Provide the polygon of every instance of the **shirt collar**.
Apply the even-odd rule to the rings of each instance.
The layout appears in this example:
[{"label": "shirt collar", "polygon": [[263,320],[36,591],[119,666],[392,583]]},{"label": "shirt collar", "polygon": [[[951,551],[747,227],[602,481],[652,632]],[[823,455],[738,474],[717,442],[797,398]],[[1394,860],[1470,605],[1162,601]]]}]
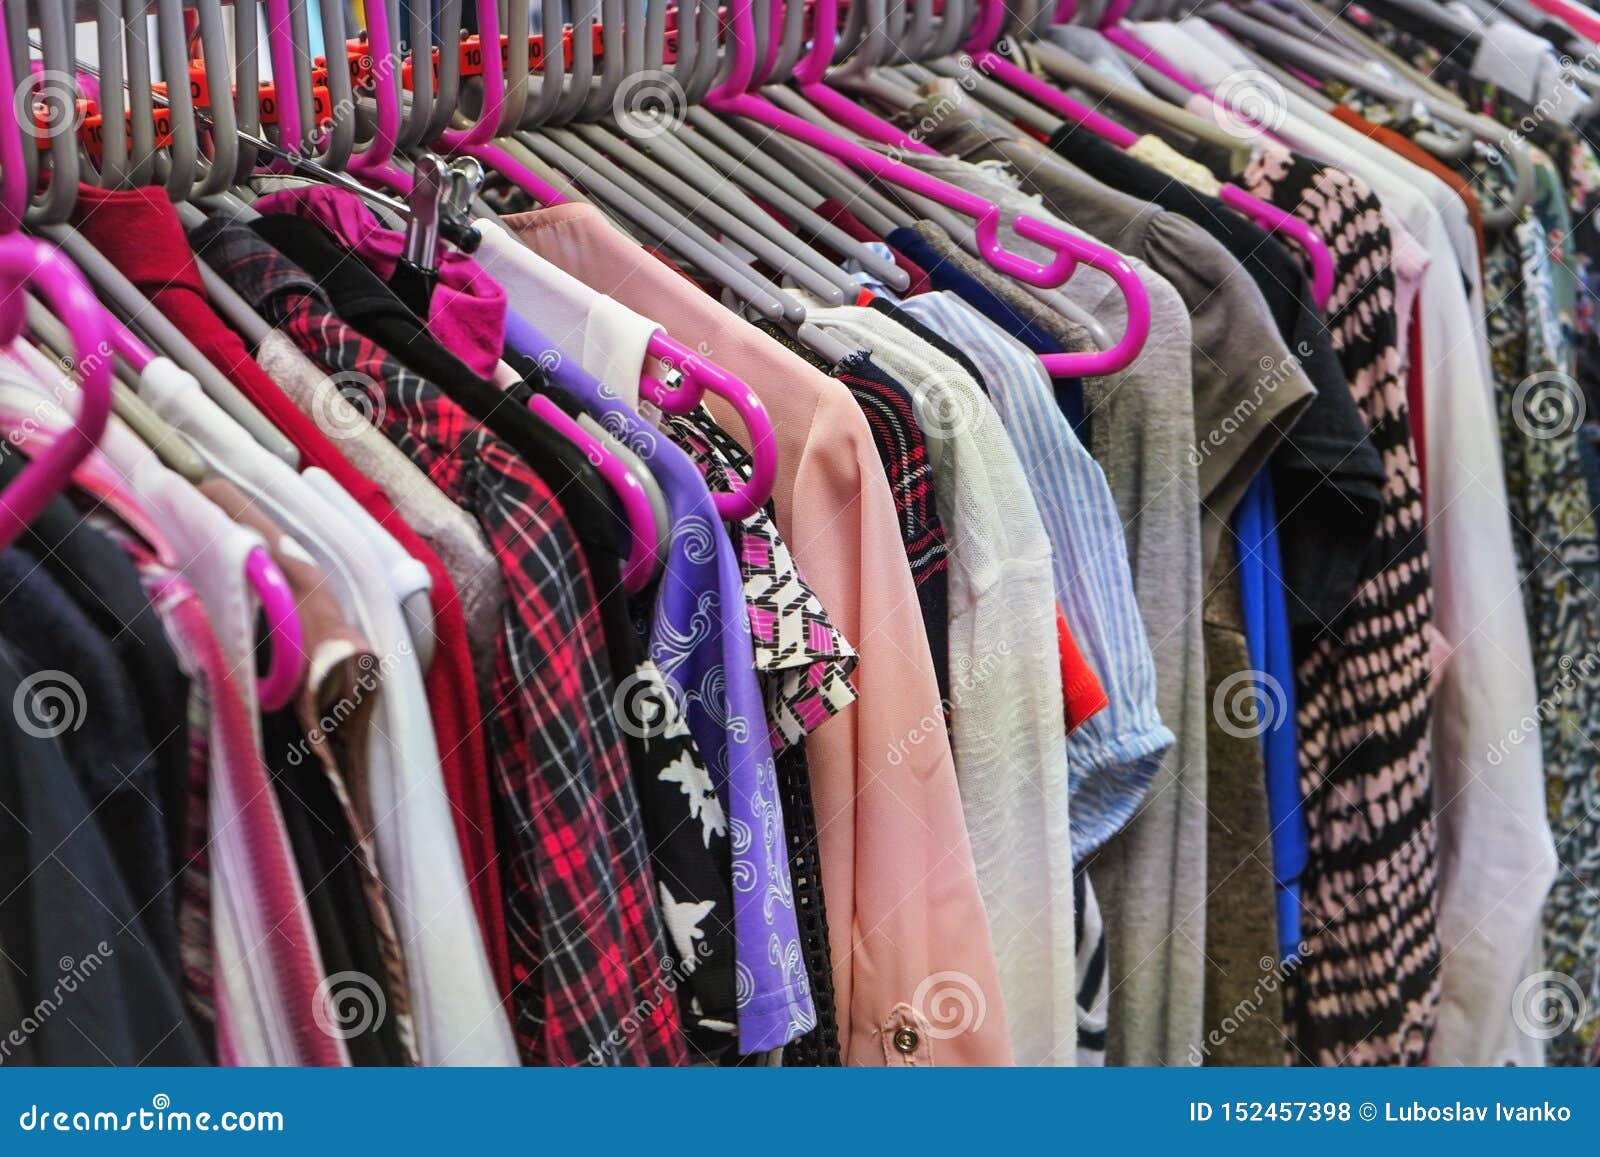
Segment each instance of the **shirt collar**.
[{"label": "shirt collar", "polygon": [[212,218],[200,226],[190,235],[196,251],[224,275],[239,293],[258,309],[267,302],[282,296],[307,296],[315,298],[331,309],[331,305],[315,279],[248,227],[233,221]]}]

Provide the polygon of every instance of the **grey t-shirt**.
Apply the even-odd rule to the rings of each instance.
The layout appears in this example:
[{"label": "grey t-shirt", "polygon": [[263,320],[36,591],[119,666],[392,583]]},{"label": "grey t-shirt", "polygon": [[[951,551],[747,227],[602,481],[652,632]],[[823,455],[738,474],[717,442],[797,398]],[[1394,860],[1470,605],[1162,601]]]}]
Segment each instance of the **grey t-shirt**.
[{"label": "grey t-shirt", "polygon": [[1203,564],[1208,570],[1215,558],[1228,521],[1253,477],[1264,467],[1286,431],[1314,399],[1316,391],[1283,340],[1270,309],[1255,281],[1224,246],[1194,221],[1108,187],[1036,141],[996,134],[959,115],[947,115],[929,137],[931,144],[972,161],[1004,161],[1024,190],[1041,198],[1041,208],[1119,252],[1141,259],[1176,288],[1191,316],[1195,427],[1191,456],[1197,461],[1202,508]]},{"label": "grey t-shirt", "polygon": [[[1135,594],[1154,656],[1160,717],[1177,738],[1136,817],[1089,859],[1089,869],[1106,924],[1112,989],[1108,1031],[1108,1064],[1140,1065],[1189,1064],[1203,1037],[1206,874],[1206,715],[1198,470],[1192,453],[1196,427],[1189,314],[1178,291],[1140,259],[1129,256],[1151,303],[1152,325],[1143,350],[1129,368],[1083,382],[1092,452],[1108,478],[1124,527]],[[1010,218],[1021,213],[1059,223],[1050,213],[992,171],[963,161],[920,155],[907,160],[1003,206]],[[1126,301],[1109,277],[1084,267],[1064,287],[1069,297],[1116,335],[1126,322]],[[1001,243],[1010,251],[1040,261],[1049,254],[1002,224]]]}]

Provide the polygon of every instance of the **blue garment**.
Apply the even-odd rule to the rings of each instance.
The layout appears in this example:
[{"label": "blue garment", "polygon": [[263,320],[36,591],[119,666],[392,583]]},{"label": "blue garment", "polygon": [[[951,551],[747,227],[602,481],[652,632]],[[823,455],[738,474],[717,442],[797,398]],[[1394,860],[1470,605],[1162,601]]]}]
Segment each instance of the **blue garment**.
[{"label": "blue garment", "polygon": [[1277,902],[1280,957],[1287,962],[1297,957],[1300,940],[1300,880],[1308,855],[1300,782],[1295,721],[1295,673],[1286,599],[1281,573],[1274,500],[1270,472],[1258,472],[1235,512],[1234,529],[1239,541],[1240,590],[1251,665],[1261,676],[1259,718],[1268,725],[1261,734]]},{"label": "blue garment", "polygon": [[899,307],[957,347],[977,366],[1025,472],[1051,546],[1057,600],[1083,656],[1099,678],[1109,703],[1068,736],[1070,812],[1074,860],[1080,863],[1132,818],[1174,737],[1157,716],[1155,665],[1134,595],[1122,527],[1105,476],[1056,407],[1049,378],[1034,355],[957,296],[938,291],[906,299]]},{"label": "blue garment", "polygon": [[[986,286],[953,262],[947,260],[913,229],[902,227],[893,231],[887,239],[889,245],[923,268],[934,288],[955,294],[1006,333],[1011,335],[1036,355],[1064,353],[1063,348],[1052,335],[1020,316]],[[1091,440],[1081,378],[1055,378],[1053,383],[1057,404],[1068,419],[1080,442],[1087,446]]]},{"label": "blue garment", "polygon": [[754,669],[754,650],[740,569],[731,541],[713,505],[705,481],[689,457],[569,357],[541,357],[559,348],[513,310],[507,316],[507,344],[544,364],[552,382],[578,400],[603,427],[648,465],[670,508],[672,533],[653,608],[649,652],[677,701],[726,810],[733,853],[734,919],[740,1053],[750,1054],[779,1047],[813,1029],[816,1017],[800,945],[783,820],[763,698]]}]

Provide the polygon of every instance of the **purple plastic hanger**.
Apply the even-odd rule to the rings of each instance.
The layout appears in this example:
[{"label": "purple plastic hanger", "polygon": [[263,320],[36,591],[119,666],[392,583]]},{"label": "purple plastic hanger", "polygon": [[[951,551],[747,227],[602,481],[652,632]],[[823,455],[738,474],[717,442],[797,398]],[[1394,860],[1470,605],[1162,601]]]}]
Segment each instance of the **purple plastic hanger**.
[{"label": "purple plastic hanger", "polygon": [[[1005,250],[998,241],[1002,210],[991,202],[830,133],[748,91],[755,54],[753,22],[749,0],[730,0],[729,10],[732,17],[733,59],[725,81],[705,97],[707,106],[725,114],[749,118],[785,133],[855,168],[918,193],[974,218],[978,251],[995,268],[1036,285],[1054,288],[1067,280],[1080,261],[1111,276],[1126,298],[1128,319],[1122,337],[1112,349],[1091,354],[1047,354],[1040,360],[1056,376],[1094,376],[1118,371],[1132,362],[1142,348],[1151,323],[1148,300],[1137,274],[1124,259],[1101,246],[1032,217],[1020,214],[1011,224],[1018,235],[1051,249],[1055,257],[1044,265]],[[827,10],[837,10],[833,0],[818,0],[817,19],[820,28]]]},{"label": "purple plastic hanger", "polygon": [[[980,0],[981,12],[967,49],[981,68],[1081,127],[1087,128],[1123,150],[1137,143],[1138,135],[1077,102],[1045,82],[987,49],[1005,18],[1003,0]],[[1294,241],[1305,252],[1311,268],[1311,290],[1319,312],[1325,309],[1334,285],[1334,264],[1326,243],[1306,222],[1228,182],[1220,185],[1218,197],[1232,209],[1251,219],[1269,233],[1280,233]],[[1132,0],[1113,0],[1098,31],[1137,56],[1141,50],[1111,36],[1114,31],[1137,46],[1133,33],[1111,27]],[[1056,9],[1057,23],[1070,22],[1076,0],[1063,0]],[[1191,81],[1183,80],[1186,89],[1202,91]]]}]

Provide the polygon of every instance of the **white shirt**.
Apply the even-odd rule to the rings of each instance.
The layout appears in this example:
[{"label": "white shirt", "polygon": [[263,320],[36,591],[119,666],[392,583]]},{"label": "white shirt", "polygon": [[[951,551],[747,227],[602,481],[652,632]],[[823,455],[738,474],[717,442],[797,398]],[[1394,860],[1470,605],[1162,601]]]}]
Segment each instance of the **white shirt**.
[{"label": "white shirt", "polygon": [[950,536],[949,621],[950,702],[957,781],[995,951],[1015,1060],[1025,1065],[1073,1065],[1076,1058],[1076,994],[1071,841],[1063,695],[1056,639],[1053,563],[1049,542],[1018,458],[992,406],[962,366],[884,315],[863,307],[810,308],[808,319],[857,348],[871,349],[875,364],[908,387],[928,444],[940,516]]},{"label": "white shirt", "polygon": [[475,222],[482,239],[476,258],[506,289],[510,308],[537,322],[539,330],[604,386],[609,388],[631,408],[638,408],[641,367],[645,364],[649,342],[662,328],[609,296],[603,295],[530,250],[497,223],[482,219]]},{"label": "white shirt", "polygon": [[514,1066],[519,1063],[507,1015],[499,1001],[472,904],[441,770],[421,671],[382,560],[358,530],[291,469],[253,442],[199,387],[193,378],[172,366],[172,371],[143,376],[140,395],[171,424],[185,432],[214,469],[240,487],[308,550],[323,569],[346,617],[373,645],[382,682],[369,739],[370,788],[380,872],[393,897],[392,909],[406,964],[420,1055],[424,1064]]}]

